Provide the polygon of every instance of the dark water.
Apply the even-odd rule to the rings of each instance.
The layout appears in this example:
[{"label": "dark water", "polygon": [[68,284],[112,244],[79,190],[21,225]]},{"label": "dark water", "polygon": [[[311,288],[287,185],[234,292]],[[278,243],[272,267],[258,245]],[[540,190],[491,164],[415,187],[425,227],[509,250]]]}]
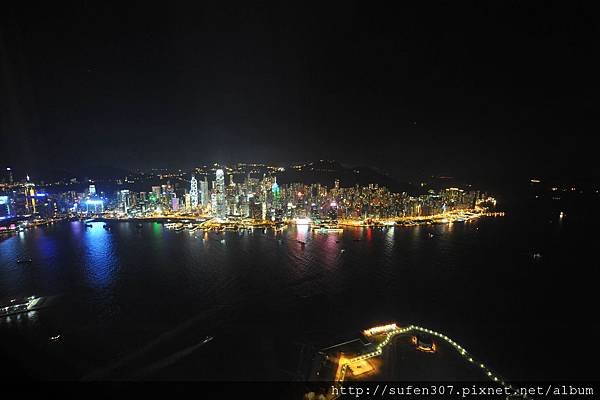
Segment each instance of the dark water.
[{"label": "dark water", "polygon": [[[312,350],[356,337],[359,330],[381,322],[413,323],[446,333],[507,379],[597,379],[596,369],[587,367],[600,353],[593,344],[600,336],[595,308],[597,301],[595,274],[598,264],[593,222],[574,212],[559,220],[557,210],[530,211],[515,211],[502,218],[486,218],[464,224],[378,229],[346,229],[343,234],[313,234],[305,227],[291,228],[280,234],[269,231],[210,233],[165,230],[159,223],[147,223],[139,230],[134,223],[117,223],[110,234],[98,222],[88,229],[81,223],[64,223],[28,231],[0,241],[0,297],[3,303],[15,297],[61,295],[54,307],[0,321],[1,350],[15,367],[13,375],[25,374],[31,378],[92,379],[138,378],[296,380]],[[17,264],[15,259],[27,256],[34,260],[30,265]],[[61,333],[61,341],[49,344],[48,337]],[[202,342],[207,335],[216,337],[204,346]],[[532,258],[534,251],[543,254],[537,261]],[[297,240],[307,242],[303,250]],[[428,232],[440,234],[431,239]]]}]

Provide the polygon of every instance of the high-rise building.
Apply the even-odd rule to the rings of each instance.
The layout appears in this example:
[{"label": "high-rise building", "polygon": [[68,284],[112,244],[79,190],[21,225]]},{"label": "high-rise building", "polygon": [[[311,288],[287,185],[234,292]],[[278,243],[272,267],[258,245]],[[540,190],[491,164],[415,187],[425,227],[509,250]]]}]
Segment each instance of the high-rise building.
[{"label": "high-rise building", "polygon": [[192,208],[191,201],[191,197],[190,193],[185,193],[185,207],[186,211],[190,211]]},{"label": "high-rise building", "polygon": [[215,193],[216,191],[216,208],[215,213],[216,217],[221,219],[225,219],[227,210],[227,207],[225,199],[225,184],[224,171],[221,169],[217,169],[216,174]]},{"label": "high-rise building", "polygon": [[254,201],[256,200],[252,198],[250,199],[249,210],[249,214],[250,218],[257,220],[262,220],[263,218],[263,210],[262,203],[260,202]]},{"label": "high-rise building", "polygon": [[190,195],[190,204],[192,209],[194,210],[197,208],[198,204],[198,186],[196,178],[192,176],[191,180],[189,197]]},{"label": "high-rise building", "polygon": [[14,216],[14,213],[12,208],[11,207],[11,199],[7,196],[0,196],[0,220],[2,220],[10,218]]},{"label": "high-rise building", "polygon": [[95,185],[89,185],[89,195],[92,197],[96,195],[96,190]]},{"label": "high-rise building", "polygon": [[214,215],[216,215],[217,211],[217,196],[215,192],[212,192],[210,198],[211,196],[211,203],[210,201],[211,207],[211,213]]},{"label": "high-rise building", "polygon": [[6,169],[6,182],[10,184],[14,183],[13,182],[12,168],[8,167]]},{"label": "high-rise building", "polygon": [[208,206],[209,200],[209,189],[208,182],[206,176],[205,176],[204,180],[200,182],[200,188],[199,192],[200,200],[200,204],[204,207]]},{"label": "high-rise building", "polygon": [[337,221],[338,217],[338,206],[336,202],[334,201],[333,200],[330,204],[330,206],[328,214],[329,219],[333,221]]},{"label": "high-rise building", "polygon": [[119,206],[123,212],[127,213],[131,205],[131,199],[130,192],[128,189],[124,189],[119,192]]},{"label": "high-rise building", "polygon": [[310,216],[312,220],[319,220],[320,216],[318,204],[312,203],[310,207]]}]

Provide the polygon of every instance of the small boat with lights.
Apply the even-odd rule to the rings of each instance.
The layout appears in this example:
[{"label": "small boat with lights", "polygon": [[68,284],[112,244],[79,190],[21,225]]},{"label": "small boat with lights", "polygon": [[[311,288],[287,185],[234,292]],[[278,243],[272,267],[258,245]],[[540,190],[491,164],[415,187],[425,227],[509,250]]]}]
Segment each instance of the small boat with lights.
[{"label": "small boat with lights", "polygon": [[61,336],[59,333],[58,335],[52,336],[49,338],[50,343],[51,342],[58,342],[56,341],[60,340]]},{"label": "small boat with lights", "polygon": [[336,225],[333,225],[322,224],[315,226],[311,229],[320,233],[339,232],[343,232],[343,228],[340,227]]},{"label": "small boat with lights", "polygon": [[39,297],[31,296],[26,298],[20,299],[11,299],[9,304],[4,305],[0,305],[0,317],[5,317],[18,314],[27,313],[33,311],[49,306],[53,300],[55,296],[45,297]]}]

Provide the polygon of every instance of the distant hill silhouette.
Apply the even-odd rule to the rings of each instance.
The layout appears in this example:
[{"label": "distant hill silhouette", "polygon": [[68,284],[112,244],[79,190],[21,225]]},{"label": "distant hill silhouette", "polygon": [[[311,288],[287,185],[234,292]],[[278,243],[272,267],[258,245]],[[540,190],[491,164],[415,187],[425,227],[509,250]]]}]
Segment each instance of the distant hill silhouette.
[{"label": "distant hill silhouette", "polygon": [[48,182],[74,178],[80,181],[86,178],[94,180],[106,180],[116,178],[122,178],[133,173],[130,171],[120,168],[108,166],[93,166],[89,167],[82,167],[75,169],[66,169],[46,168],[41,171],[34,171],[29,174],[36,180],[42,180]]},{"label": "distant hill silhouette", "polygon": [[300,182],[309,184],[314,183],[319,183],[329,187],[333,187],[335,180],[339,179],[340,183],[340,187],[348,187],[356,185],[365,186],[372,183],[380,186],[384,186],[393,191],[398,192],[414,192],[416,188],[410,184],[400,182],[388,174],[372,167],[360,166],[355,167],[344,165],[336,161],[330,160],[322,160],[315,162],[306,164],[300,169],[292,168],[288,168],[283,172],[277,174],[279,183],[289,183]]}]

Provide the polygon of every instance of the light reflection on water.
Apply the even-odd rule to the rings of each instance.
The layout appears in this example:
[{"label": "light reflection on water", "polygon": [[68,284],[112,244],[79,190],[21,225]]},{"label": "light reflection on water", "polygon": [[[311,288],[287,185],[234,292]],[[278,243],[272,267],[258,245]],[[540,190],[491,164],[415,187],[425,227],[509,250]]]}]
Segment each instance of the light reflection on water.
[{"label": "light reflection on water", "polygon": [[[290,227],[281,233],[259,230],[252,232],[174,232],[157,223],[145,224],[141,230],[128,223],[116,224],[111,233],[95,222],[90,229],[80,222],[66,223],[23,233],[0,242],[0,296],[52,295],[67,291],[70,296],[64,307],[38,311],[37,319],[46,315],[58,315],[65,319],[60,328],[76,330],[83,340],[101,344],[104,351],[120,354],[198,315],[215,313],[194,330],[217,331],[221,325],[236,325],[250,320],[255,330],[267,326],[292,330],[298,334],[319,331],[329,335],[356,330],[381,321],[413,322],[446,332],[459,339],[470,334],[475,337],[492,321],[489,310],[493,310],[495,319],[528,311],[521,282],[527,282],[533,267],[551,270],[547,263],[551,256],[545,254],[542,263],[530,265],[528,234],[513,228],[506,230],[501,219],[452,225],[401,227],[381,229],[346,228],[343,233],[314,234],[307,226]],[[15,259],[28,255],[35,260],[29,267],[17,266]],[[472,338],[460,341],[477,346]]]},{"label": "light reflection on water", "polygon": [[92,223],[92,227],[86,229],[81,238],[83,240],[84,254],[83,265],[88,283],[92,286],[98,288],[103,288],[110,284],[114,278],[115,273],[118,268],[119,259],[118,254],[115,248],[115,233],[110,233],[102,227],[103,223]]}]

